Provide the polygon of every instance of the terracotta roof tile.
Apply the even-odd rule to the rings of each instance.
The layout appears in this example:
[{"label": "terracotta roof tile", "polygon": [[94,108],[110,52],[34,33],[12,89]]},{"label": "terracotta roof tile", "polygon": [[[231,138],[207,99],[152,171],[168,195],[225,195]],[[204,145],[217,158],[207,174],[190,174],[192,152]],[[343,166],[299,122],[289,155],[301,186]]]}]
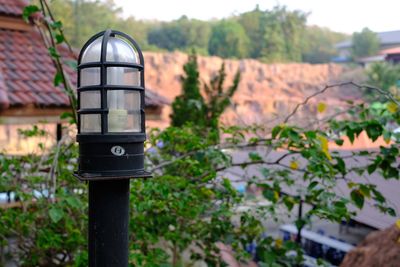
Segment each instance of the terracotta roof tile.
[{"label": "terracotta roof tile", "polygon": [[[53,78],[55,70],[47,51],[41,40],[40,34],[32,28],[32,31],[23,31],[4,29],[0,29],[0,58],[1,60],[0,71],[3,75],[4,83],[7,87],[5,91],[9,96],[8,98],[0,97],[0,106],[26,105],[31,104],[41,106],[69,106],[68,98],[57,96],[62,93],[62,90],[53,86]],[[4,0],[0,0],[0,4],[4,2]]]},{"label": "terracotta roof tile", "polygon": [[0,0],[0,14],[18,16],[22,15],[23,9],[26,4],[26,2],[25,1],[17,0]]},{"label": "terracotta roof tile", "polygon": [[[62,88],[53,86],[53,81],[55,72],[55,68],[40,35],[32,25],[32,29],[28,31],[5,29],[0,28],[0,110],[13,106],[29,105],[31,104],[42,107],[60,106],[65,107],[69,107],[69,100]],[[23,8],[28,3],[24,0],[0,0],[0,15],[9,15],[21,17]],[[168,103],[168,101],[156,93],[150,90],[146,90],[146,106],[159,106]],[[76,81],[76,72],[70,68],[66,68],[67,73],[73,83]]]}]

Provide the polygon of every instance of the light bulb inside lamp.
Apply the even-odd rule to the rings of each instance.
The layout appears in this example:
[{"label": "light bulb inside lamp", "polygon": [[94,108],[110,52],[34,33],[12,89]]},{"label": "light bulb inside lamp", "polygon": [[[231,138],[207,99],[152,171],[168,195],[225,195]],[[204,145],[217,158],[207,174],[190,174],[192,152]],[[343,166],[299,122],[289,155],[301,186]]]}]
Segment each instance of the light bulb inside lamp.
[{"label": "light bulb inside lamp", "polygon": [[[109,111],[108,120],[108,128],[109,132],[122,132],[126,129],[127,119],[128,113],[125,107],[125,103],[124,92],[123,90],[108,90],[108,107]],[[123,84],[124,72],[123,68],[112,68],[108,73],[109,80],[110,84]]]}]

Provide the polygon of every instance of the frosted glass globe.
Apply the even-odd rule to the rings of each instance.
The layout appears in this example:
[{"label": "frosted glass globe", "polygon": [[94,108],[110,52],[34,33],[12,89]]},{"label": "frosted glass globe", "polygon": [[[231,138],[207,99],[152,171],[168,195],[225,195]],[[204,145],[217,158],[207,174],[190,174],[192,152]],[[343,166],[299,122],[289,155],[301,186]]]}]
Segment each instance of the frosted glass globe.
[{"label": "frosted glass globe", "polygon": [[[132,46],[125,41],[119,38],[114,37],[110,37],[107,44],[107,49],[106,62],[119,62],[134,63],[138,63],[138,58],[136,53]],[[86,48],[82,56],[81,63],[100,62],[101,48],[103,37],[99,37]]]}]

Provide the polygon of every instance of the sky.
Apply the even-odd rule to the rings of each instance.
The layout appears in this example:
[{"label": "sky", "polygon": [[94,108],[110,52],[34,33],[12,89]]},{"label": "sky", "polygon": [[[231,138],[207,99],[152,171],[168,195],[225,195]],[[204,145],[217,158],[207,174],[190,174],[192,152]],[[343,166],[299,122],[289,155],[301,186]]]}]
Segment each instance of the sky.
[{"label": "sky", "polygon": [[115,0],[117,6],[123,7],[123,16],[133,16],[138,19],[143,19],[168,21],[176,19],[183,15],[193,18],[205,20],[225,18],[237,14],[254,9],[257,4],[264,10],[269,9],[278,4],[285,5],[291,10],[299,9],[305,12],[310,12],[308,19],[308,24],[327,27],[332,30],[347,33],[352,33],[356,31],[361,31],[365,26],[376,32],[395,30],[400,30],[400,0],[289,0],[186,0]]}]

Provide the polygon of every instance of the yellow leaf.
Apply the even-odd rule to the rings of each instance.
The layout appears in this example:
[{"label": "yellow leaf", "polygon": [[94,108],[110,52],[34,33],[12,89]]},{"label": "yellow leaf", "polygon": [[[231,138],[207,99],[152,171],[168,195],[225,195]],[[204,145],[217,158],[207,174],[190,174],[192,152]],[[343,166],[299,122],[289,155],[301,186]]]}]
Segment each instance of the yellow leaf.
[{"label": "yellow leaf", "polygon": [[347,184],[349,189],[354,188],[352,187],[356,186],[356,184],[352,182],[348,182],[348,184]]},{"label": "yellow leaf", "polygon": [[320,103],[319,102],[317,106],[317,110],[319,113],[323,113],[326,109],[327,107],[325,103],[321,102]]},{"label": "yellow leaf", "polygon": [[283,241],[283,240],[278,238],[278,239],[275,240],[276,247],[278,248],[282,247]]},{"label": "yellow leaf", "polygon": [[385,143],[388,144],[392,141],[391,140],[390,138],[384,138]]},{"label": "yellow leaf", "polygon": [[399,218],[396,222],[396,226],[400,229],[400,220]]},{"label": "yellow leaf", "polygon": [[296,160],[292,160],[294,161],[291,161],[289,167],[293,170],[297,170],[299,166],[298,167],[298,162]]},{"label": "yellow leaf", "polygon": [[277,200],[279,199],[279,192],[278,191],[274,191],[274,199]]},{"label": "yellow leaf", "polygon": [[396,113],[398,109],[399,108],[397,104],[393,102],[389,102],[387,105],[387,110],[391,113]]},{"label": "yellow leaf", "polygon": [[326,137],[322,136],[318,136],[318,138],[321,144],[321,147],[322,151],[325,155],[331,162],[332,158],[329,152],[329,150],[328,139]]}]

